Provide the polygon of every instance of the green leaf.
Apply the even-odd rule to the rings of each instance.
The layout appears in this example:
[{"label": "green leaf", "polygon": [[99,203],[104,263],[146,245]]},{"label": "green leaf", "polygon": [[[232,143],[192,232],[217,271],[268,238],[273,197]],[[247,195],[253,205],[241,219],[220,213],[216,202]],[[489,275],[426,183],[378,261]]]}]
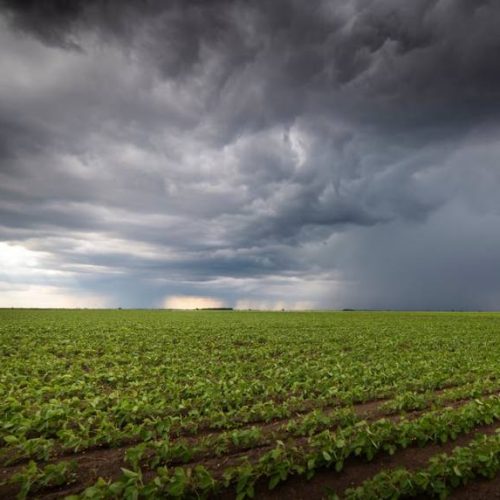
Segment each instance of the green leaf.
[{"label": "green leaf", "polygon": [[121,468],[122,471],[126,478],[135,479],[139,477],[139,473],[133,471],[125,468]]}]

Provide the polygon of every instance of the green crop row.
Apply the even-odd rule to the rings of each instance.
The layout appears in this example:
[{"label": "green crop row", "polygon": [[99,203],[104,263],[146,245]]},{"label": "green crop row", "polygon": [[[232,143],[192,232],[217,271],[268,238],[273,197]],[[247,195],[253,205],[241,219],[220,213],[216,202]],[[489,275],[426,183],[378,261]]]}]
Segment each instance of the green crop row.
[{"label": "green crop row", "polygon": [[[457,447],[450,455],[442,454],[431,458],[428,466],[421,470],[413,471],[401,468],[388,472],[381,472],[355,489],[350,489],[345,492],[345,500],[365,500],[394,499],[421,496],[447,498],[451,491],[478,477],[492,479],[500,469],[500,434],[498,431],[495,435],[489,436],[482,435],[477,438],[466,447]],[[332,495],[332,499],[339,497]]]},{"label": "green crop row", "polygon": [[22,471],[18,472],[10,478],[9,483],[19,484],[19,491],[17,495],[17,500],[24,500],[27,496],[45,488],[71,484],[76,481],[76,462],[72,461],[65,461],[54,464],[50,464],[40,468],[35,462],[31,461]]},{"label": "green crop row", "polygon": [[397,413],[403,411],[412,411],[424,409],[433,406],[440,406],[449,402],[464,399],[475,398],[487,394],[497,393],[500,392],[500,381],[496,379],[481,380],[455,387],[439,393],[429,391],[420,393],[414,391],[408,392],[402,392],[380,406],[380,410],[389,413]]}]

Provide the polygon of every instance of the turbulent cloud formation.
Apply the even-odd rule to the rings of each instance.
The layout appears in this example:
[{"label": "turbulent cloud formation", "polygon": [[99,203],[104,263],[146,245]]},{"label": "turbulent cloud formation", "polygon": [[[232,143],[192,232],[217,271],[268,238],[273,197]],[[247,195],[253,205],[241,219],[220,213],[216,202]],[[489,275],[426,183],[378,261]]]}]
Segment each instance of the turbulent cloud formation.
[{"label": "turbulent cloud formation", "polygon": [[418,0],[414,2],[356,0],[280,1],[129,0],[125,2],[2,0],[0,10],[0,305],[164,307],[184,297],[241,308],[323,308],[496,309],[500,307],[500,164],[500,66],[499,3],[492,0]]}]

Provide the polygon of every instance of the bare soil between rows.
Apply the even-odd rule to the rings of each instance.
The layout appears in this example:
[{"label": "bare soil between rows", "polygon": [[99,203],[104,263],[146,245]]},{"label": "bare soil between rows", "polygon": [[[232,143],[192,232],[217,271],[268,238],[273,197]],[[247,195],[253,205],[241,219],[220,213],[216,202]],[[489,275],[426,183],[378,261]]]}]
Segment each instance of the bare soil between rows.
[{"label": "bare soil between rows", "polygon": [[473,481],[462,487],[454,491],[449,498],[455,500],[481,500],[500,499],[500,472],[498,472],[494,478],[489,480],[484,479]]}]

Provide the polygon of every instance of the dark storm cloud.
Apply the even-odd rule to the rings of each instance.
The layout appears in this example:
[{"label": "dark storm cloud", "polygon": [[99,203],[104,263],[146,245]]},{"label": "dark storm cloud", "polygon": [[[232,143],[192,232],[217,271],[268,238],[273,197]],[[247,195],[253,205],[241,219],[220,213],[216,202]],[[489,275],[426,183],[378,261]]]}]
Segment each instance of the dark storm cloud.
[{"label": "dark storm cloud", "polygon": [[[124,304],[157,305],[166,294],[214,294],[228,301],[268,297],[277,303],[280,293],[317,306],[402,307],[494,307],[500,292],[500,279],[488,271],[500,249],[498,239],[470,246],[468,237],[486,239],[500,215],[497,132],[500,124],[500,70],[495,60],[500,52],[500,3],[492,1],[298,1],[85,1],[1,1],[0,57],[4,72],[0,82],[0,238],[29,250],[40,267],[70,272],[74,290],[96,291]],[[463,292],[467,283],[482,293]],[[459,239],[448,228],[461,226]]]}]

